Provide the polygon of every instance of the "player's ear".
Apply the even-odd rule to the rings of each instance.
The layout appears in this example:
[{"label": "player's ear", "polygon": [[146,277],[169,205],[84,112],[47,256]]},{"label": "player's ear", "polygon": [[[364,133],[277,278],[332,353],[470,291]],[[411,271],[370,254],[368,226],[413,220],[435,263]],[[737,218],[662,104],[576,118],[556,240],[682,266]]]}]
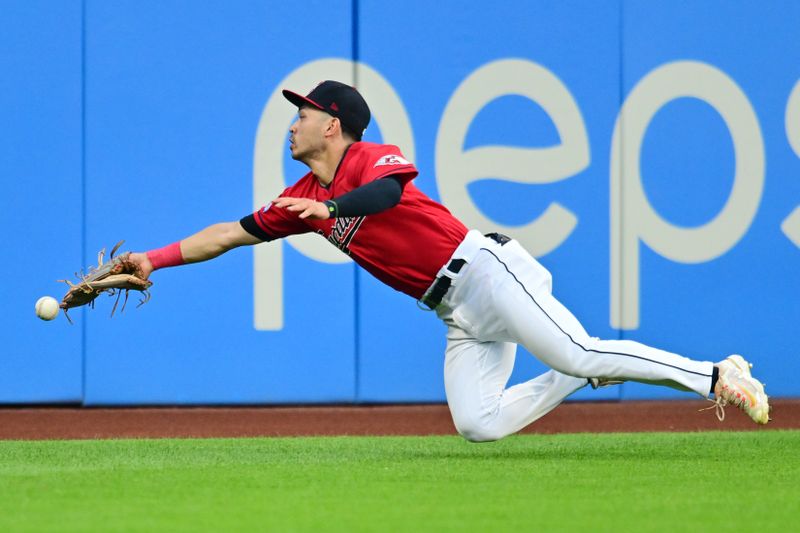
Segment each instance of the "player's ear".
[{"label": "player's ear", "polygon": [[325,131],[326,135],[333,136],[338,132],[342,132],[341,123],[338,117],[331,117],[326,127]]}]

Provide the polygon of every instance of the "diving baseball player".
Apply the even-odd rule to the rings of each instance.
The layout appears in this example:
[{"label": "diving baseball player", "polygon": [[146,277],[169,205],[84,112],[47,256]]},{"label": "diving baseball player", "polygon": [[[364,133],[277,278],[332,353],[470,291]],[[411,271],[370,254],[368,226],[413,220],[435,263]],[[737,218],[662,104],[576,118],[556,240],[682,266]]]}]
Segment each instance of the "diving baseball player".
[{"label": "diving baseball player", "polygon": [[[492,441],[517,432],[554,408],[572,393],[588,384],[595,386],[626,380],[663,385],[715,398],[720,418],[722,406],[733,403],[761,425],[769,421],[769,403],[762,384],[751,375],[749,363],[737,354],[716,363],[695,360],[627,340],[600,340],[589,336],[575,317],[551,295],[551,274],[511,238],[468,229],[443,206],[429,198],[413,184],[418,171],[396,146],[361,142],[362,135],[370,120],[369,106],[355,88],[335,81],[324,81],[305,96],[284,89],[283,94],[298,110],[298,118],[290,128],[291,156],[309,166],[309,172],[269,204],[238,221],[212,225],[195,234],[163,248],[130,255],[147,277],[153,270],[212,259],[236,247],[261,243],[295,234],[314,232],[350,256],[355,262],[384,283],[412,297],[436,313],[448,327],[444,375],[447,400],[456,429],[469,441]],[[527,382],[506,388],[519,343],[552,369]]]}]

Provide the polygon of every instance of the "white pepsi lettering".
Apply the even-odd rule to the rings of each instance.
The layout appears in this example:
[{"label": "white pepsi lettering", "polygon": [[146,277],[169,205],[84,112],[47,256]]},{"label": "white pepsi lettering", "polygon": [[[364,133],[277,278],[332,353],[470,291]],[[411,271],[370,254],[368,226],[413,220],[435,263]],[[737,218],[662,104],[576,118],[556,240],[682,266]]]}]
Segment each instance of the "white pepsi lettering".
[{"label": "white pepsi lettering", "polygon": [[[623,329],[635,329],[639,323],[639,247],[642,242],[667,260],[683,263],[700,263],[715,259],[735,246],[748,231],[761,202],[765,170],[764,148],[760,125],[748,98],[733,80],[710,64],[684,61],[664,64],[647,74],[630,93],[619,112],[612,137],[610,174],[611,286],[611,325]],[[469,226],[487,230],[498,228],[517,237],[534,255],[542,255],[560,246],[577,226],[577,216],[554,201],[536,220],[519,228],[507,228],[483,215],[467,193],[467,184],[488,175],[522,183],[548,183],[569,178],[586,168],[590,162],[589,142],[581,113],[568,88],[550,71],[528,60],[505,59],[486,64],[467,76],[452,94],[440,122],[435,149],[436,182],[443,202]],[[695,97],[714,107],[727,125],[735,151],[735,177],[727,202],[713,219],[697,227],[683,228],[664,220],[646,198],[639,167],[642,140],[655,113],[673,99]],[[321,78],[348,81],[357,72],[358,86],[373,110],[373,117],[380,125],[385,143],[399,146],[412,162],[415,158],[413,133],[404,105],[389,82],[369,66],[340,59],[322,59],[302,65],[280,82],[264,107],[256,139],[254,166],[254,205],[256,210],[279,194],[287,184],[283,163],[288,128],[296,111],[279,94],[283,87],[311,87]],[[524,149],[509,147],[480,147],[463,152],[463,144],[470,122],[492,99],[508,94],[522,95],[541,105],[551,118],[561,138],[561,145],[542,149]],[[283,272],[282,245],[280,241],[255,248],[254,293],[256,330],[278,330],[283,328]],[[350,259],[314,235],[289,237],[288,243],[309,259],[332,264],[347,263]],[[800,80],[789,94],[785,115],[786,138],[794,153],[800,157]],[[789,240],[800,248],[800,207],[796,207],[783,221],[780,228]],[[374,165],[411,164],[396,154],[379,159]],[[342,221],[341,239],[335,239],[338,247],[354,234]]]},{"label": "white pepsi lettering", "polygon": [[[623,329],[636,329],[639,325],[639,246],[640,240],[665,258],[682,263],[700,263],[716,258],[729,250],[743,237],[757,212],[763,189],[765,168],[763,143],[760,126],[748,99],[735,82],[719,70],[705,63],[685,61],[666,64],[648,73],[634,88],[626,99],[615,126],[611,150],[611,325]],[[688,228],[673,225],[653,209],[644,191],[640,169],[641,146],[649,124],[658,110],[673,99],[693,96],[711,105],[726,123],[733,142],[736,160],[734,182],[726,203],[713,219],[700,226]]]},{"label": "white pepsi lettering", "polygon": [[[788,99],[785,114],[785,128],[788,141],[795,154],[800,158],[800,79],[795,84]],[[792,212],[781,224],[781,229],[785,236],[800,249],[800,206],[797,206]]]},{"label": "white pepsi lettering", "polygon": [[[483,229],[495,228],[517,239],[533,255],[540,256],[552,251],[567,239],[579,221],[573,213],[554,201],[538,218],[527,224],[517,227],[504,226],[486,217],[473,202],[467,191],[468,183],[491,176],[519,183],[538,184],[551,183],[566,179],[585,169],[589,163],[589,146],[583,117],[569,90],[552,72],[531,61],[509,59],[492,62],[479,68],[461,83],[446,106],[439,128],[436,144],[436,179],[442,200],[468,227]],[[539,104],[551,117],[561,139],[561,144],[553,147],[530,149],[507,146],[480,147],[462,151],[470,123],[484,106],[496,98],[508,94],[522,95]]]}]

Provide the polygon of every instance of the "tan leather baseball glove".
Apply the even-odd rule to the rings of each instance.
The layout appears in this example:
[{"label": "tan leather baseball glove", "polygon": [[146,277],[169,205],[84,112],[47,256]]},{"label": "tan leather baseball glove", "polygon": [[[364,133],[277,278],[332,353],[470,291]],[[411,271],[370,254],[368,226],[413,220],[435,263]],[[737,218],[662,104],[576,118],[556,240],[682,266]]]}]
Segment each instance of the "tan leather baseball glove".
[{"label": "tan leather baseball glove", "polygon": [[114,256],[124,241],[119,241],[111,251],[109,261],[104,263],[105,248],[98,253],[98,265],[92,268],[86,273],[75,273],[78,280],[75,284],[68,280],[57,280],[67,283],[70,288],[61,300],[60,307],[71,324],[72,322],[67,313],[68,309],[89,304],[93,307],[95,299],[102,293],[106,293],[111,296],[116,295],[116,299],[110,315],[113,316],[123,291],[125,296],[121,312],[125,307],[130,289],[139,291],[144,295],[140,301],[139,306],[150,300],[150,294],[148,290],[153,283],[148,280],[144,279],[137,265],[129,260],[130,252],[123,253],[116,257]]}]

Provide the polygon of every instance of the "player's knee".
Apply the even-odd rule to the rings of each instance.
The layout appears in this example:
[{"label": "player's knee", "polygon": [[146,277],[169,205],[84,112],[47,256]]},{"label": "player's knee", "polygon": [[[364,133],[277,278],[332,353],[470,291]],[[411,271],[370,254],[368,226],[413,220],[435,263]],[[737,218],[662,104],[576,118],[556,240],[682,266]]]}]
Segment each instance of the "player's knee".
[{"label": "player's knee", "polygon": [[485,442],[490,442],[498,440],[506,435],[501,434],[495,429],[486,425],[476,421],[466,423],[456,424],[456,428],[459,434],[468,441],[476,443]]}]

